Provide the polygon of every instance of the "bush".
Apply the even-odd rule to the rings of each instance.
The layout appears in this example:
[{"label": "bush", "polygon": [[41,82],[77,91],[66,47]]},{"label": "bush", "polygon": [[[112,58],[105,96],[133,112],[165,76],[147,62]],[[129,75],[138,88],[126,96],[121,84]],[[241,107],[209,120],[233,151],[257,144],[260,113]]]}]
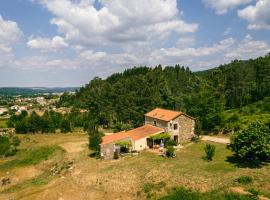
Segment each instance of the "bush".
[{"label": "bush", "polygon": [[202,193],[195,191],[194,191],[187,189],[180,187],[182,188],[175,188],[170,194],[159,199],[160,200],[214,200],[251,200],[255,199],[250,195],[251,196],[237,194],[235,193],[225,193],[225,194],[213,192],[207,193]]},{"label": "bush", "polygon": [[1,134],[0,135],[0,156],[6,156],[4,157],[11,156],[15,155],[17,151],[17,147],[20,145],[20,141],[18,137],[16,136],[14,136],[12,137],[5,133]]},{"label": "bush", "polygon": [[268,127],[260,122],[256,122],[250,124],[247,129],[241,130],[243,131],[239,131],[234,135],[232,136],[231,140],[231,144],[230,146],[236,155],[238,157],[244,160],[252,161],[254,163],[265,161],[270,158],[270,132],[269,127]]},{"label": "bush", "polygon": [[250,198],[255,200],[259,199],[258,196],[259,195],[259,191],[253,188],[251,188],[247,191],[251,193],[250,196]]},{"label": "bush", "polygon": [[177,144],[177,142],[175,140],[171,139],[169,139],[169,140],[165,142],[166,146],[176,146]]},{"label": "bush", "polygon": [[204,147],[205,154],[206,154],[204,158],[209,161],[213,161],[212,160],[215,154],[215,146],[210,144],[206,144],[205,149]]},{"label": "bush", "polygon": [[167,146],[166,156],[169,157],[174,157],[175,155],[174,151],[175,151],[173,146]]},{"label": "bush", "polygon": [[241,176],[237,179],[238,183],[243,184],[248,184],[252,182],[253,181],[252,177],[248,176]]},{"label": "bush", "polygon": [[200,137],[198,135],[194,135],[191,139],[191,141],[196,143],[200,142]]}]

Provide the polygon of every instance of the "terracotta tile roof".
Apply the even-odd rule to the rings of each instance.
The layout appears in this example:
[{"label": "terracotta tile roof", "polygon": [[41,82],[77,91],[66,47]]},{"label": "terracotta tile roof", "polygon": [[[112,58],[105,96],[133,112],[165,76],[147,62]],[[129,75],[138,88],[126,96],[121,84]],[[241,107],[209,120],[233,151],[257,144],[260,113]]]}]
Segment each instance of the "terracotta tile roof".
[{"label": "terracotta tile roof", "polygon": [[165,121],[169,121],[174,119],[182,114],[182,112],[175,111],[169,110],[158,108],[155,109],[151,111],[144,115],[146,116],[158,119]]},{"label": "terracotta tile roof", "polygon": [[146,124],[145,125],[132,130],[128,131],[128,134],[134,141],[149,136],[160,133],[164,132],[164,129],[162,128],[157,127],[152,125]]},{"label": "terracotta tile roof", "polygon": [[170,121],[181,115],[184,115],[192,119],[194,119],[194,118],[189,116],[186,114],[182,112],[170,110],[158,108],[155,109],[145,114],[145,116],[161,120],[166,121]]},{"label": "terracotta tile roof", "polygon": [[121,131],[123,132],[119,132],[111,135],[107,135],[103,137],[102,138],[102,143],[100,144],[107,144],[117,141],[125,139],[130,138],[130,136],[126,134],[128,133],[125,131]]},{"label": "terracotta tile roof", "polygon": [[135,141],[148,136],[164,132],[164,129],[147,124],[142,126],[128,131],[124,131],[110,135],[102,137],[102,143],[100,144],[107,144],[129,138]]}]

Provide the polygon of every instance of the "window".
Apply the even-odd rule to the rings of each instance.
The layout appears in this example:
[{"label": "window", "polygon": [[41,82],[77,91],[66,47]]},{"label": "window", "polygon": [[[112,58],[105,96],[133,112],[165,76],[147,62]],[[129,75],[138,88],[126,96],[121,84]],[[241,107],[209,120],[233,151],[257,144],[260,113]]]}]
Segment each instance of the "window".
[{"label": "window", "polygon": [[178,124],[174,124],[173,129],[176,130],[178,129]]},{"label": "window", "polygon": [[172,123],[170,123],[170,128],[172,128]]},{"label": "window", "polygon": [[155,127],[157,123],[154,119],[154,125]]}]

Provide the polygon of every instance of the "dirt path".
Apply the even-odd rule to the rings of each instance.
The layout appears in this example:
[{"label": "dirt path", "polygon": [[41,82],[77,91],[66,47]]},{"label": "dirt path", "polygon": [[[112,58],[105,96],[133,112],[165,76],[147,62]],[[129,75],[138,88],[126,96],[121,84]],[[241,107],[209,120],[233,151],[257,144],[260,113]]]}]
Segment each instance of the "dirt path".
[{"label": "dirt path", "polygon": [[60,144],[58,145],[60,146],[68,153],[77,153],[83,151],[87,145],[87,141],[79,141],[75,142],[71,142]]},{"label": "dirt path", "polygon": [[228,138],[222,138],[211,136],[202,136],[201,140],[204,141],[208,141],[224,144],[229,144],[230,143],[230,139]]}]

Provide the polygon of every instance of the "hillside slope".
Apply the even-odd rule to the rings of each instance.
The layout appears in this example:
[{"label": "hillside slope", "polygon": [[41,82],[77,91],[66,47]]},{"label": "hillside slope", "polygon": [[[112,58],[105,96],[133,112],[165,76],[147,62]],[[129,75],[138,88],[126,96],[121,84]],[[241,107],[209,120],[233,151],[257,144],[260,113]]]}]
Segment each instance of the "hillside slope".
[{"label": "hillside slope", "polygon": [[59,104],[72,105],[76,107],[89,109],[92,120],[101,125],[110,127],[119,124],[131,126],[137,126],[143,123],[143,117],[146,112],[156,107],[161,107],[170,109],[183,111],[197,118],[197,130],[210,131],[219,131],[223,129],[225,125],[222,119],[222,114],[225,110],[238,109],[249,104],[259,101],[266,97],[270,96],[270,55],[252,60],[244,61],[234,61],[229,64],[220,66],[216,68],[202,72],[192,72],[187,68],[177,65],[164,67],[158,66],[154,68],[142,67],[136,67],[126,70],[122,73],[116,73],[104,80],[99,78],[95,78],[77,92],[75,96],[63,96]]}]

